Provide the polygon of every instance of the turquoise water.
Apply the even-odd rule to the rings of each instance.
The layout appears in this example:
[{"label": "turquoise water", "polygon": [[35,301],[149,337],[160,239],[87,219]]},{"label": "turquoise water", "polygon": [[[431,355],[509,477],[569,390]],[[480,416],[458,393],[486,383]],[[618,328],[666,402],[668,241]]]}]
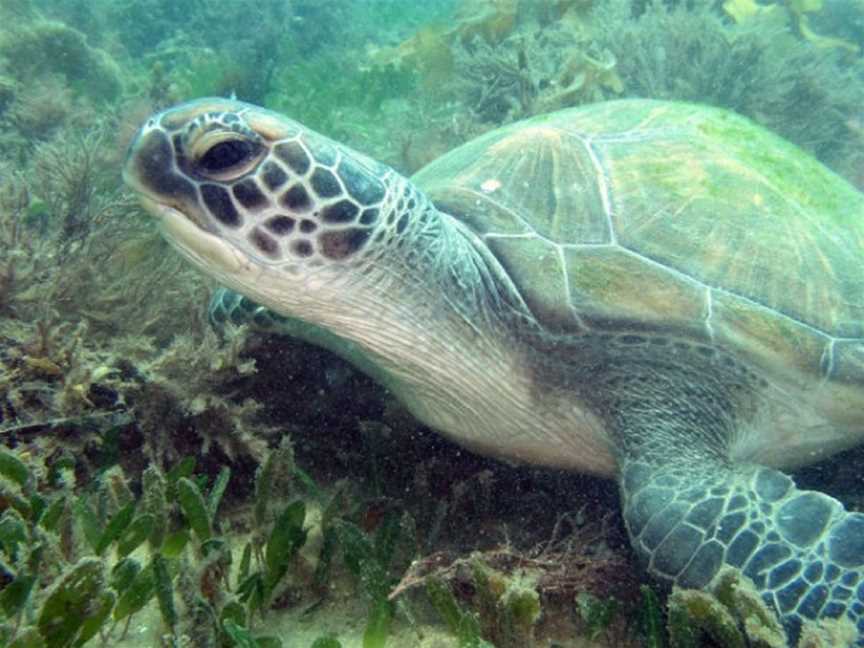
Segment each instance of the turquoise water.
[{"label": "turquoise water", "polygon": [[[90,1],[5,0],[0,6],[0,484],[0,646],[468,646],[525,647],[727,645],[745,641],[745,618],[780,645],[795,645],[803,618],[850,618],[851,627],[820,627],[822,645],[859,645],[864,605],[862,526],[861,374],[864,142],[864,4],[857,1],[438,0]],[[425,251],[392,268],[385,254],[358,280],[320,302],[267,315],[249,301],[214,291],[227,282],[260,302],[269,293],[216,267],[226,257],[212,254],[196,268],[175,251],[137,200],[137,188],[241,249],[266,253],[289,228],[331,262],[365,249],[379,226],[400,234],[451,215],[486,237],[448,234],[485,250],[472,264],[455,265],[428,232],[404,247]],[[658,526],[679,524],[666,501],[689,488],[686,504],[709,512],[722,499],[705,537],[734,522],[732,482],[754,502],[750,527],[782,556],[745,563],[761,592],[722,597],[706,620],[700,591],[670,591],[657,564],[629,540],[643,503]],[[704,377],[665,413],[707,433],[663,441],[649,462],[655,476],[680,457],[697,456],[685,473],[645,478],[620,435],[648,436],[654,418],[608,433],[625,398],[657,409],[647,392],[616,393],[613,387],[660,365]],[[570,141],[548,119],[510,141],[451,158],[415,177],[445,217],[413,220],[424,200],[393,178],[407,178],[462,144],[521,120],[572,108],[635,98],[709,105],[746,117],[699,121],[708,110],[653,111],[621,103],[575,123]],[[571,205],[618,228],[616,207],[637,205],[634,238],[653,265],[569,255],[567,280],[543,244],[615,246],[567,212],[560,222],[542,210]],[[280,220],[263,235],[232,237],[231,220],[256,216],[232,184],[259,173],[256,188],[276,198],[284,182],[264,177],[265,159],[312,196],[308,212],[279,194]],[[333,172],[361,221],[354,237],[314,239],[333,224],[317,214],[327,189],[293,177],[302,157]],[[788,492],[780,475],[713,461],[713,452],[794,465],[797,487],[826,493],[841,503]],[[719,290],[706,308],[658,268],[680,241],[682,271]],[[160,122],[156,140],[138,130],[152,115],[209,96],[207,128],[183,115]],[[266,107],[303,127],[255,116],[233,121],[237,107],[219,97]],[[306,152],[273,156],[257,145],[300,134]],[[620,468],[644,494],[622,507],[614,473]],[[387,222],[376,190],[406,192]],[[584,429],[575,442],[567,435],[570,392]],[[741,374],[705,359],[715,341]],[[686,214],[679,228],[651,229],[661,214]],[[714,317],[719,338],[705,342],[695,324]],[[777,625],[775,608],[790,601],[786,583],[801,597]],[[337,146],[356,166],[339,174],[331,161]],[[718,442],[714,420],[743,423]],[[684,531],[669,561],[693,554]],[[539,231],[530,252],[492,239],[527,241]],[[648,341],[672,337],[665,352],[645,351]],[[722,383],[697,410],[709,377]],[[447,191],[457,182],[475,189],[468,199]],[[754,429],[782,431],[760,446]],[[561,313],[561,284],[575,303]],[[205,194],[225,197],[196,212]],[[696,566],[685,585],[703,587]],[[529,442],[498,431],[513,425]],[[751,301],[723,301],[738,290]]]}]

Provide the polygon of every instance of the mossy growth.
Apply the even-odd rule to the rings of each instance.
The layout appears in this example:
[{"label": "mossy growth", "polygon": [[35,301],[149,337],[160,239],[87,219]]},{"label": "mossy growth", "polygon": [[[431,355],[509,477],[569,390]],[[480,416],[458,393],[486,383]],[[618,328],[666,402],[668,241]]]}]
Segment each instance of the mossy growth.
[{"label": "mossy growth", "polygon": [[803,626],[797,648],[826,648],[855,645],[856,640],[860,638],[854,622],[846,617],[836,619],[822,619],[814,621],[810,620],[806,621]]},{"label": "mossy growth", "polygon": [[541,601],[536,587],[537,577],[525,572],[518,572],[508,575],[493,569],[476,556],[470,561],[476,589],[475,602],[484,632],[498,648],[529,648],[535,645],[535,627],[541,616]]},{"label": "mossy growth", "polygon": [[668,600],[668,631],[673,648],[688,648],[700,646],[703,639],[710,639],[719,645],[731,647],[783,648],[787,645],[785,632],[775,614],[767,607],[752,582],[735,569],[726,567],[719,573],[711,592],[674,588]]},{"label": "mossy growth", "polygon": [[85,34],[61,22],[40,19],[7,33],[0,39],[0,57],[6,58],[5,73],[20,83],[30,85],[38,83],[40,78],[60,74],[65,78],[67,86],[82,95],[98,101],[111,101],[118,98],[122,90],[122,80],[119,66],[105,51],[89,46]]},{"label": "mossy growth", "polygon": [[425,579],[426,591],[430,601],[461,647],[530,648],[537,645],[535,631],[542,614],[541,598],[537,586],[537,576],[523,571],[506,574],[491,567],[479,554],[474,554],[468,561],[473,583],[473,594],[468,608],[463,608],[454,596],[450,583],[441,576],[433,575]]},{"label": "mossy growth", "polygon": [[713,596],[702,591],[676,589],[668,599],[668,627],[673,648],[696,648],[701,645],[703,638],[708,637],[729,648],[745,648],[746,644],[743,634],[738,627],[736,620],[729,610]]},{"label": "mossy growth", "polygon": [[501,607],[503,612],[501,623],[504,635],[513,641],[512,645],[527,646],[534,644],[534,629],[541,615],[541,604],[539,595],[535,587],[535,581],[529,577],[519,577],[511,581],[500,600]]},{"label": "mossy growth", "polygon": [[754,646],[785,646],[785,633],[775,613],[767,606],[753,582],[739,571],[728,566],[719,573],[712,588],[715,596],[743,625],[745,634]]},{"label": "mossy growth", "polygon": [[[766,605],[752,581],[733,568],[727,566],[718,575],[711,592],[674,588],[668,600],[668,631],[672,648],[698,648],[707,639],[725,648],[787,648],[787,636],[775,613]],[[852,645],[857,637],[857,631],[852,620],[845,618],[806,621],[797,644],[798,648],[826,648]]]}]

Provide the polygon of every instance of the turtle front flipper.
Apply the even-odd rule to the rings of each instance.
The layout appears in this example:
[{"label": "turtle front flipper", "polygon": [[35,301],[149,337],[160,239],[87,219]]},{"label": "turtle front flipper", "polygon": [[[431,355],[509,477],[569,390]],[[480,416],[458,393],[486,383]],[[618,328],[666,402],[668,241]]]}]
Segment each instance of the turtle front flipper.
[{"label": "turtle front flipper", "polygon": [[296,318],[286,317],[232,290],[220,287],[213,292],[208,308],[208,318],[210,323],[217,332],[223,332],[226,324],[236,326],[247,325],[254,331],[266,334],[285,336],[323,348],[343,358],[374,379],[384,381],[383,377],[373,364],[366,358],[359,347],[348,343],[327,328],[317,326]]},{"label": "turtle front flipper", "polygon": [[218,288],[213,293],[208,308],[208,318],[210,322],[217,330],[221,330],[227,322],[236,326],[245,325],[268,332],[277,331],[285,325],[287,318],[280,315],[258,304],[241,294],[225,288]]},{"label": "turtle front flipper", "polygon": [[845,615],[857,624],[859,635],[864,636],[864,514],[847,512],[838,501],[820,492],[799,490],[790,478],[776,470],[754,465],[737,465],[715,460],[695,462],[674,459],[680,448],[669,447],[669,456],[674,458],[660,465],[649,459],[632,458],[624,464],[621,483],[625,519],[633,545],[654,576],[686,588],[707,588],[725,564],[739,569],[754,582],[768,606],[778,613],[787,631],[791,645],[795,645],[803,623],[809,619],[838,618]]},{"label": "turtle front flipper", "polygon": [[625,522],[633,547],[655,578],[687,588],[712,590],[724,566],[733,567],[752,580],[768,607],[774,610],[784,625],[790,646],[795,646],[807,620],[848,618],[858,628],[858,646],[864,646],[864,514],[847,512],[841,503],[824,493],[797,489],[792,479],[778,470],[737,459],[753,435],[770,436],[764,428],[772,422],[773,387],[725,351],[692,345],[640,345],[624,349],[609,345],[592,368],[590,385],[596,389],[582,391],[608,423],[617,456]]}]

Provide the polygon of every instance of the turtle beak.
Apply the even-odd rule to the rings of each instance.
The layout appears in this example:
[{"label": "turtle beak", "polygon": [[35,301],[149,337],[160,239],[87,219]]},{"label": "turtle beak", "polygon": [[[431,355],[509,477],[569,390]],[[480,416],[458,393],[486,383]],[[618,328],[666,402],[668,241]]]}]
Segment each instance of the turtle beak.
[{"label": "turtle beak", "polygon": [[145,200],[153,203],[152,199],[147,197],[147,189],[141,181],[135,171],[135,166],[132,160],[133,149],[130,146],[121,174],[124,184],[136,194],[143,206]]},{"label": "turtle beak", "polygon": [[162,233],[180,252],[196,265],[211,273],[215,268],[228,275],[241,273],[248,265],[248,260],[216,235],[212,228],[206,224],[197,202],[197,188],[174,170],[173,157],[166,159],[163,135],[158,129],[146,133],[143,128],[130,147],[122,173],[125,184],[136,193],[143,208],[155,218]]},{"label": "turtle beak", "polygon": [[139,203],[147,213],[159,220],[165,219],[169,209],[173,212],[180,213],[178,211],[147,196],[146,194],[139,192],[138,197]]}]

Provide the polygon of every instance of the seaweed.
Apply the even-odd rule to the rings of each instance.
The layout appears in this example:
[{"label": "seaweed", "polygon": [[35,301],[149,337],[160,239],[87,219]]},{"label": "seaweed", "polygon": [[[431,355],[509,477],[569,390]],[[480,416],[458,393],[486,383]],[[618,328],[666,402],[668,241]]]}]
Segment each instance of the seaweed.
[{"label": "seaweed", "polygon": [[215,472],[224,461],[254,463],[263,458],[269,427],[259,423],[259,405],[226,397],[234,382],[254,372],[254,363],[240,355],[246,338],[240,331],[220,340],[204,320],[203,310],[209,286],[167,249],[151,222],[117,186],[116,169],[123,145],[115,142],[111,112],[92,118],[86,131],[66,124],[48,141],[21,149],[25,164],[0,169],[0,336],[0,429],[9,443],[20,443],[40,461],[63,451],[78,454],[78,479],[86,480],[118,460],[133,475],[142,471],[148,458],[163,469],[190,453],[209,455]]},{"label": "seaweed", "polygon": [[535,626],[540,618],[542,609],[537,586],[540,576],[526,572],[516,572],[507,577],[486,565],[482,560],[475,560],[472,565],[480,613],[486,634],[498,648],[530,648],[535,646]]},{"label": "seaweed", "polygon": [[[612,562],[596,557],[589,559],[581,555],[588,537],[577,534],[558,539],[559,525],[556,526],[553,538],[547,543],[524,553],[511,548],[472,552],[470,556],[454,558],[443,552],[434,553],[414,562],[389,597],[395,600],[415,587],[424,586],[433,605],[454,636],[465,646],[481,640],[501,648],[539,646],[551,630],[572,637],[585,637],[592,641],[604,638],[609,645],[628,646],[651,634],[644,625],[640,627],[635,621],[645,604],[638,599],[639,586]],[[662,637],[664,626],[656,597],[655,634]]]},{"label": "seaweed", "polygon": [[60,227],[57,236],[64,247],[80,242],[87,237],[91,229],[106,221],[118,218],[122,210],[129,207],[129,200],[123,200],[113,183],[106,182],[106,168],[108,164],[105,159],[104,132],[92,130],[88,132],[72,132],[65,138],[42,144],[38,147],[33,156],[34,197],[41,202],[40,208],[47,217],[53,216],[60,219],[59,223],[51,223],[51,227]]},{"label": "seaweed", "polygon": [[639,612],[639,621],[646,648],[666,648],[666,635],[661,603],[657,594],[651,586],[642,584],[639,588],[642,600]]},{"label": "seaweed", "polygon": [[395,546],[402,536],[403,522],[400,515],[394,511],[389,514],[374,536],[370,537],[351,521],[344,519],[337,521],[334,528],[346,565],[371,603],[369,615],[363,637],[363,648],[384,648],[396,608],[389,596],[396,579],[391,574],[391,561],[394,555]]},{"label": "seaweed", "polygon": [[75,97],[71,90],[62,78],[56,75],[48,75],[29,84],[21,83],[10,79],[7,83],[7,104],[3,119],[15,130],[5,133],[13,159],[22,165],[36,143],[47,140],[58,133],[64,126],[78,124],[87,107],[86,103]]},{"label": "seaweed", "polygon": [[616,59],[608,50],[594,47],[587,43],[574,43],[573,35],[566,30],[550,28],[541,34],[517,34],[496,46],[477,40],[455,47],[456,75],[453,86],[479,120],[498,124],[524,118],[536,114],[614,97],[623,91],[623,84],[616,69]]},{"label": "seaweed", "polygon": [[439,578],[432,577],[426,580],[426,592],[432,604],[444,621],[452,634],[457,638],[460,648],[487,648],[491,645],[481,637],[479,621],[471,612],[462,610],[446,583]]},{"label": "seaweed", "polygon": [[823,35],[814,32],[810,24],[810,17],[814,14],[821,13],[824,8],[823,0],[788,0],[782,3],[757,4],[752,0],[727,0],[723,5],[723,10],[738,23],[743,23],[755,19],[774,18],[779,15],[791,19],[801,37],[818,47],[825,48],[839,48],[844,49],[853,54],[859,54],[859,46],[842,38]]},{"label": "seaweed", "polygon": [[[753,583],[738,571],[731,568],[726,568],[718,574],[709,591],[674,588],[668,600],[668,630],[672,648],[687,648],[701,646],[706,640],[725,647],[784,648],[787,644],[786,634],[774,611],[767,606]],[[813,648],[851,645],[857,635],[853,622],[845,618],[806,621],[797,645],[801,648],[808,647]]]},{"label": "seaweed", "polygon": [[602,600],[588,592],[580,592],[576,597],[575,601],[581,617],[586,626],[588,639],[595,640],[604,633],[614,620],[620,609],[620,603],[613,597]]},{"label": "seaweed", "polygon": [[570,1],[521,6],[510,0],[466,0],[459,5],[451,22],[425,26],[395,48],[380,48],[371,53],[373,61],[410,69],[417,73],[424,91],[457,99],[472,116],[479,121],[500,124],[535,114],[614,96],[623,90],[615,68],[615,60],[608,51],[593,46],[587,33],[581,3]]},{"label": "seaweed", "polygon": [[[70,485],[55,496],[44,496],[45,484],[18,455],[0,449],[0,487],[4,501],[12,505],[0,515],[0,562],[4,583],[0,599],[0,626],[7,645],[41,645],[59,648],[81,646],[100,635],[104,644],[125,637],[133,618],[155,600],[164,626],[166,645],[178,645],[192,637],[198,645],[280,647],[278,639],[251,632],[253,615],[264,615],[271,606],[272,596],[306,539],[304,503],[300,500],[288,505],[272,524],[257,573],[240,572],[235,585],[229,576],[230,550],[216,513],[231,476],[224,469],[208,489],[206,477],[192,473],[194,462],[184,461],[164,476],[151,466],[142,494],[138,499],[128,489],[123,472],[116,468],[103,474],[95,491],[76,493]],[[170,520],[170,526],[154,537],[154,519]],[[169,505],[161,491],[175,491],[176,502]],[[141,551],[146,545],[150,559],[143,559]]]},{"label": "seaweed", "polygon": [[67,86],[78,94],[98,102],[112,101],[118,98],[122,91],[121,73],[117,63],[103,50],[90,46],[84,34],[62,22],[37,18],[32,13],[33,19],[15,23],[15,27],[4,32],[0,41],[0,57],[6,62],[2,67],[5,73],[23,84],[38,83],[40,78],[51,75],[62,75]]}]

